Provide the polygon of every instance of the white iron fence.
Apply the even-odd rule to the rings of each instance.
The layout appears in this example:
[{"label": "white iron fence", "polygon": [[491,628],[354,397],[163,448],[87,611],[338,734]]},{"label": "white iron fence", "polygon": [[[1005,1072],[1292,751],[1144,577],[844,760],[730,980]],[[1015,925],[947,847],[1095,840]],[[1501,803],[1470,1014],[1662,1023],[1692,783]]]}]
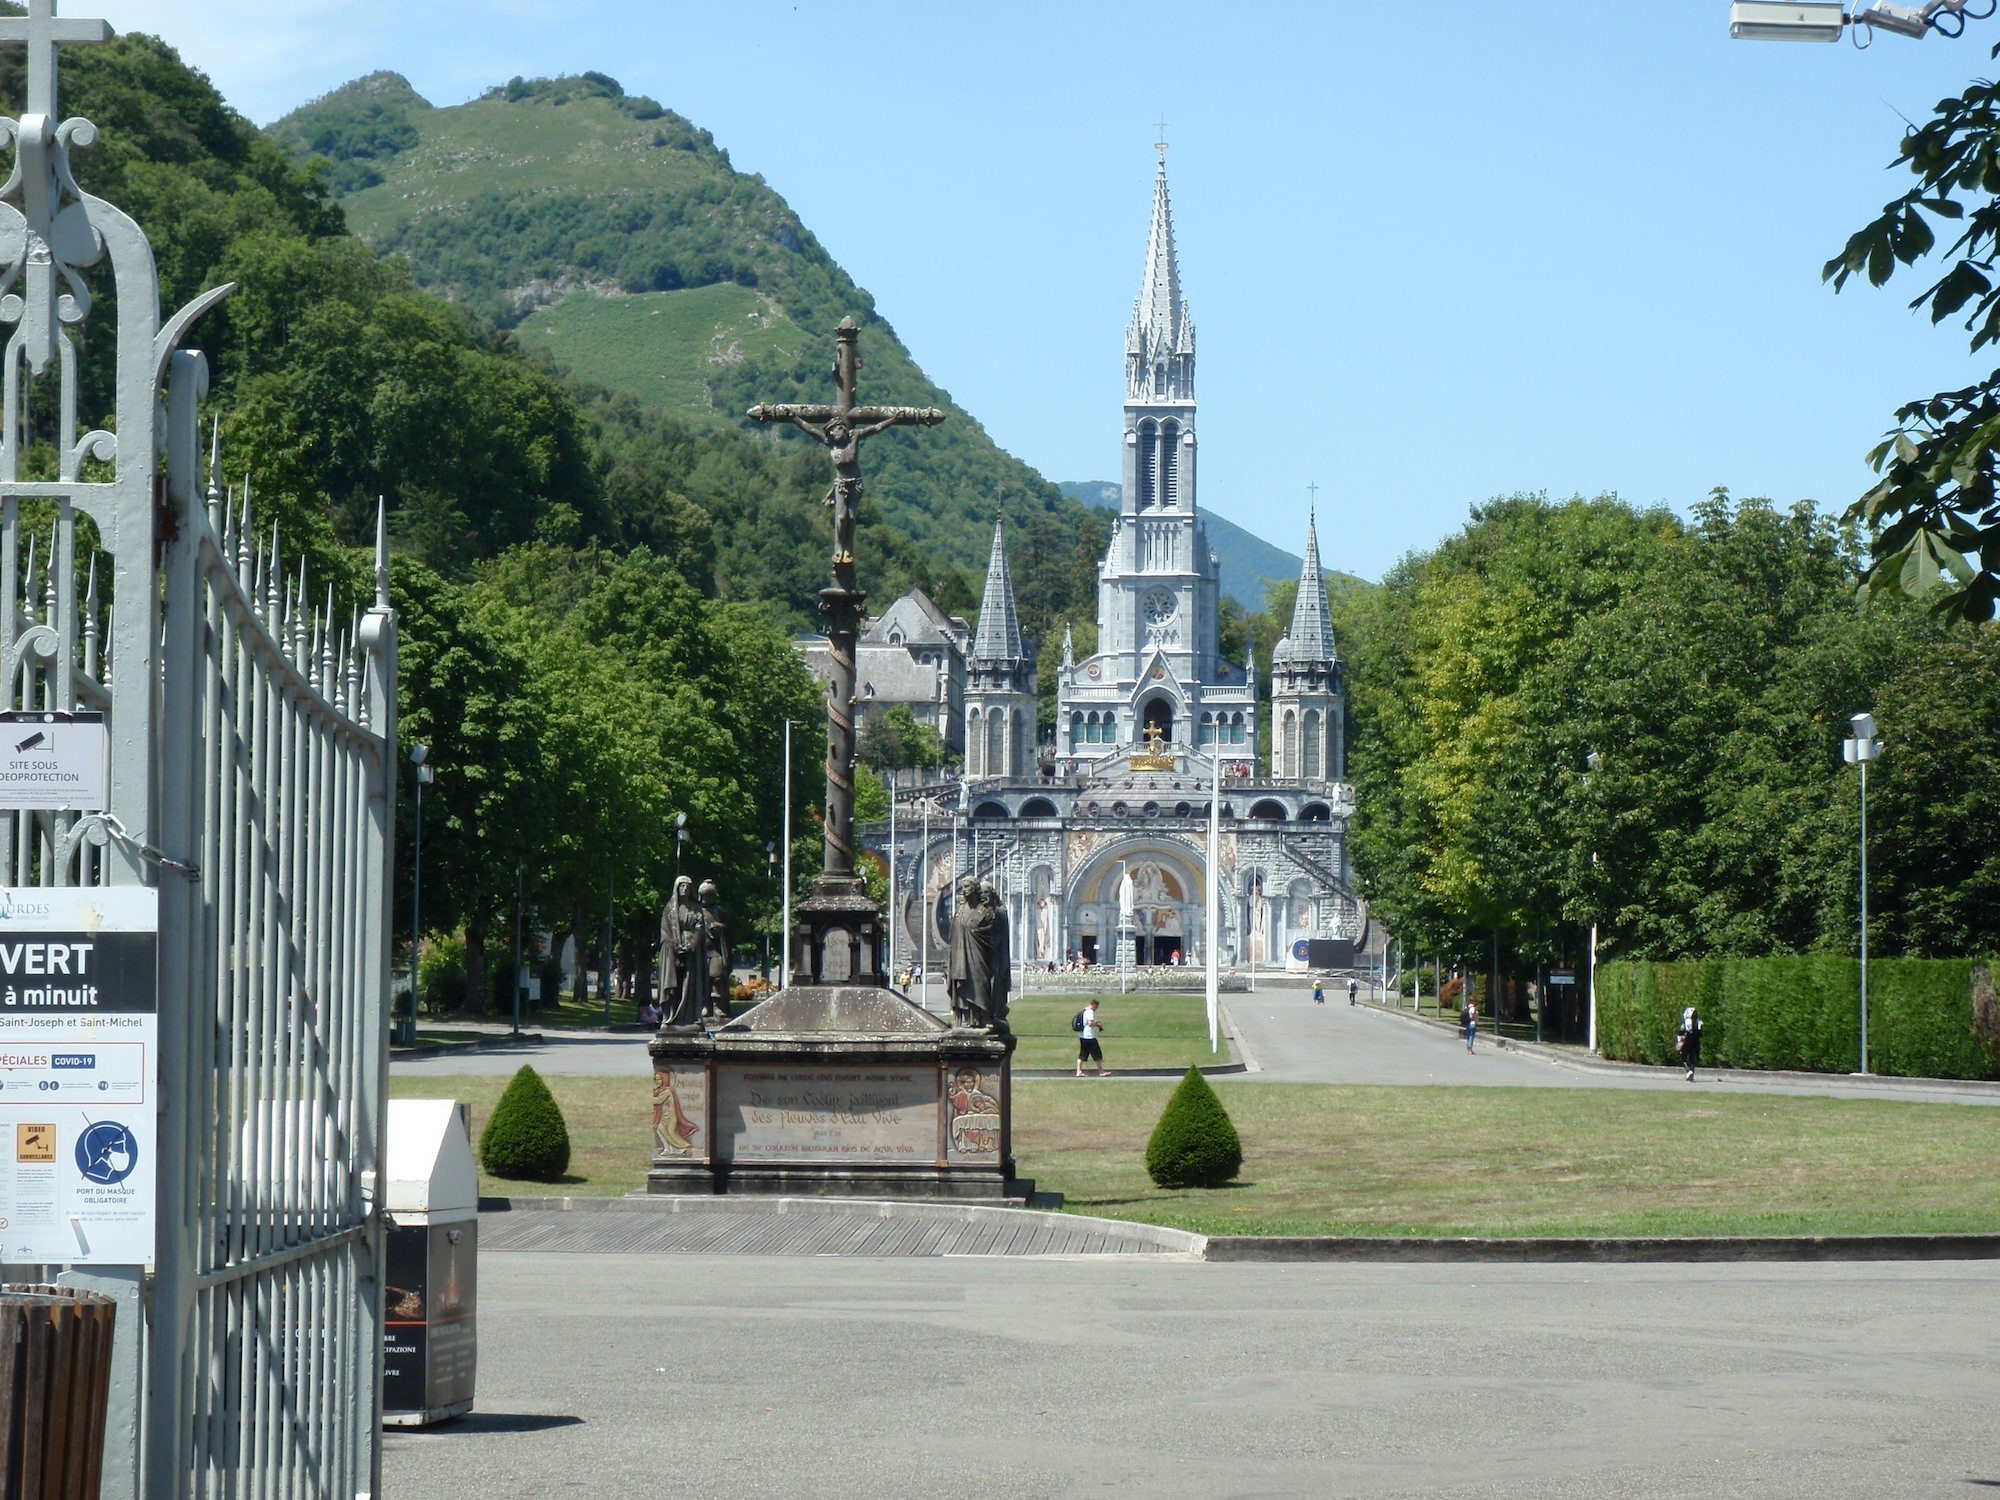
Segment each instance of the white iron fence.
[{"label": "white iron fence", "polygon": [[[381,1218],[375,1198],[384,1120],[396,651],[383,530],[378,518],[374,606],[341,620],[309,599],[304,574],[282,566],[277,542],[199,481],[197,410],[207,382],[201,356],[175,351],[189,325],[231,289],[209,291],[161,326],[151,247],[129,216],[77,188],[68,153],[96,142],[95,127],[56,111],[56,47],[105,39],[104,22],[56,20],[52,0],[32,0],[24,17],[0,17],[0,42],[28,44],[28,98],[17,119],[0,120],[0,146],[16,153],[0,205],[0,711],[102,712],[109,733],[109,781],[101,806],[0,810],[0,884],[14,887],[154,885],[158,890],[157,1244],[150,1298],[142,1267],[79,1266],[69,1277],[121,1295],[106,1497],[348,1497],[379,1492]],[[105,429],[79,432],[80,330],[107,278],[117,291],[115,415]]]}]

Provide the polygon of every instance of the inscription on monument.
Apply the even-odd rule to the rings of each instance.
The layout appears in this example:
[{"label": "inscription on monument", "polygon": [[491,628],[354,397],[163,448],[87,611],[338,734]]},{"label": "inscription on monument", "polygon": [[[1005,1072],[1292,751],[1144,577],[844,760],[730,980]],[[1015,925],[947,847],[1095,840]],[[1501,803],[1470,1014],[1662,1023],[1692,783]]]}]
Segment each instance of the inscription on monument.
[{"label": "inscription on monument", "polygon": [[869,1066],[850,1068],[774,1068],[718,1069],[716,1159],[728,1163],[934,1163],[938,1155],[938,1074],[934,1068]]}]

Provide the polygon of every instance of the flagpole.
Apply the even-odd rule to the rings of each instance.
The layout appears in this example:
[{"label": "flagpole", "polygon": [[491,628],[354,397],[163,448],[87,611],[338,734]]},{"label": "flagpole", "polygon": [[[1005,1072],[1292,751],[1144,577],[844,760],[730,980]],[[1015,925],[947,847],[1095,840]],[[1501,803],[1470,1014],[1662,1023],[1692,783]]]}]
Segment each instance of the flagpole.
[{"label": "flagpole", "polygon": [[1220,924],[1220,751],[1212,757],[1213,778],[1208,842],[1207,945],[1206,1007],[1212,1054],[1219,1050],[1218,1015]]},{"label": "flagpole", "polygon": [[785,721],[783,814],[782,821],[783,853],[782,876],[783,884],[781,926],[781,989],[790,989],[792,969],[791,893],[792,889],[791,868],[792,847],[791,824],[792,800],[792,721],[788,717]]},{"label": "flagpole", "polygon": [[898,975],[897,970],[896,943],[898,932],[898,878],[895,771],[889,767],[886,772],[889,808],[889,874],[890,896],[888,918],[888,960],[890,971],[890,981],[893,986]]}]

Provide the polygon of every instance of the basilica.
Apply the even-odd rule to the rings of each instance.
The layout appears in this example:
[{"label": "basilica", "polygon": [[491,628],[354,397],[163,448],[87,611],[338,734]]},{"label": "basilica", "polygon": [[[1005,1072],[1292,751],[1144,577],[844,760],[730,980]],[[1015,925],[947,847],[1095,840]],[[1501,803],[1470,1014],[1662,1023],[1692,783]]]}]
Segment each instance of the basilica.
[{"label": "basilica", "polygon": [[[1007,904],[1017,964],[1070,962],[1204,965],[1212,944],[1224,967],[1345,965],[1364,936],[1365,913],[1352,888],[1346,836],[1354,799],[1345,779],[1344,678],[1329,623],[1316,531],[1309,520],[1302,577],[1290,629],[1271,652],[1269,686],[1272,745],[1261,745],[1256,659],[1231,662],[1220,653],[1220,567],[1207,542],[1199,507],[1195,332],[1180,282],[1164,157],[1156,181],[1143,281],[1126,340],[1122,502],[1099,573],[1097,652],[1079,660],[1064,630],[1053,745],[1037,737],[1036,652],[1019,627],[1002,526],[996,526],[980,613],[963,661],[963,774],[942,798],[934,785],[901,796],[893,841],[885,824],[871,829],[867,845],[895,865],[897,969],[943,954],[956,880],[970,874],[993,884]],[[1220,867],[1210,870],[1208,852],[1211,792],[1220,774]],[[1209,880],[1219,881],[1219,931],[1207,926]]]}]

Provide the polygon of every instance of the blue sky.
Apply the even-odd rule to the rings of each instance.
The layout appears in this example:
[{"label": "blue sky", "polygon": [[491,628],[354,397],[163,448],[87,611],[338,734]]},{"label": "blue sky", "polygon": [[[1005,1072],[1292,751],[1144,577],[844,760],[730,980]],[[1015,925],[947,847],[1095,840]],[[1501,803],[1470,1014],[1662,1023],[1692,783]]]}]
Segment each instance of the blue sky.
[{"label": "blue sky", "polygon": [[161,34],[259,124],[372,69],[401,71],[434,104],[458,103],[511,76],[602,70],[711,130],[739,169],[763,174],[878,303],[923,366],[1007,448],[1055,480],[1117,477],[1123,330],[1141,275],[1157,127],[1164,114],[1182,272],[1198,330],[1202,505],[1297,551],[1314,482],[1326,564],[1372,577],[1464,525],[1470,506],[1517,490],[1618,495],[1684,510],[1716,486],[1839,509],[1871,482],[1864,459],[1901,401],[1983,376],[1954,325],[1935,328],[1905,306],[1924,282],[1831,292],[1819,268],[1903,183],[1885,169],[1903,125],[1976,76],[1990,76],[2000,20],[1970,23],[1963,39],[1878,37],[1873,47],[1731,43],[1726,0],[1566,0],[1208,4],[1063,3],[834,5],[597,0],[439,0],[401,7],[347,0],[63,1],[62,11]]}]

